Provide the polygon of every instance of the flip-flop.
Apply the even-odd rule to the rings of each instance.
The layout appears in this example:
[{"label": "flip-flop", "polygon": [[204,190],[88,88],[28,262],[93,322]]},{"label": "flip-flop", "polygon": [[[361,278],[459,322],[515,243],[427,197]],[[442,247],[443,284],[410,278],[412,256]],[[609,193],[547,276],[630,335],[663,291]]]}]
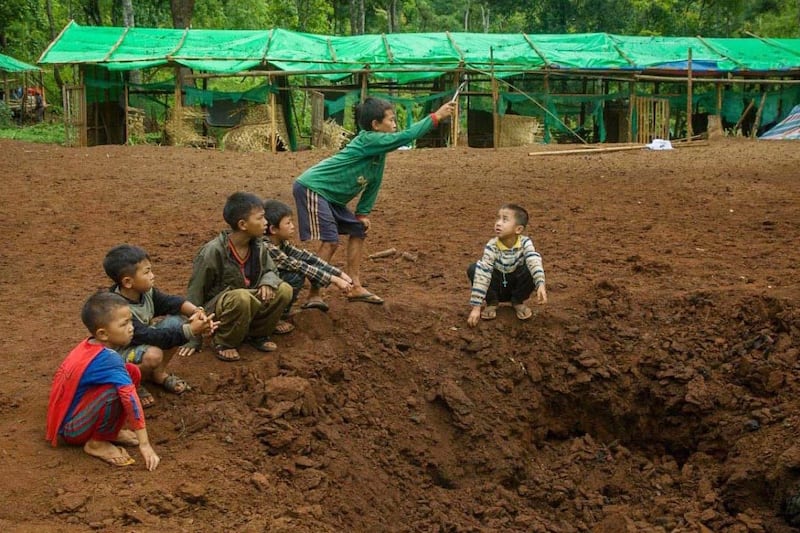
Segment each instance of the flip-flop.
[{"label": "flip-flop", "polygon": [[497,316],[497,306],[493,305],[487,305],[481,313],[481,319],[486,320],[494,320]]},{"label": "flip-flop", "polygon": [[[239,361],[241,358],[238,352],[235,348],[218,345],[213,346],[213,351],[216,358],[222,361],[227,362],[232,362]],[[222,353],[228,350],[234,350],[236,354],[233,356],[227,356]]]},{"label": "flip-flop", "polygon": [[273,342],[269,341],[269,337],[252,337],[245,340],[250,346],[259,351],[264,352],[273,352],[277,350],[277,345]]},{"label": "flip-flop", "polygon": [[371,293],[360,294],[362,295],[351,296],[347,296],[347,302],[361,302],[380,305],[384,303],[384,300],[376,295]]},{"label": "flip-flop", "polygon": [[516,316],[519,320],[524,321],[530,319],[532,316],[532,311],[529,307],[524,304],[519,304],[514,306]]},{"label": "flip-flop", "polygon": [[145,387],[140,385],[137,390],[137,394],[139,398],[141,404],[144,409],[147,409],[154,406],[156,402],[154,397]]},{"label": "flip-flop", "polygon": [[284,320],[280,320],[276,326],[275,333],[280,334],[287,334],[293,331],[296,327],[291,323]]},{"label": "flip-flop", "polygon": [[301,305],[301,309],[317,309],[326,313],[329,309],[329,305],[325,302],[320,300],[310,301],[305,303]]},{"label": "flip-flop", "polygon": [[[164,380],[161,385],[165,390],[171,393],[178,395],[182,394],[191,388],[187,382],[181,378],[174,374],[169,374]],[[179,388],[182,384],[183,388]]]}]

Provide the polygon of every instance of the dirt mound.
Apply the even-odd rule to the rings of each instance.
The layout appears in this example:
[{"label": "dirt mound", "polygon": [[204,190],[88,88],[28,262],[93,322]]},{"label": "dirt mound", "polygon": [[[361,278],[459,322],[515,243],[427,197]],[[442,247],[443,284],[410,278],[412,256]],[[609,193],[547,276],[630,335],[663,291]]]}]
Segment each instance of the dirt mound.
[{"label": "dirt mound", "polygon": [[[160,288],[183,293],[195,250],[221,228],[221,206],[230,191],[245,190],[291,202],[290,180],[319,157],[312,153],[262,155],[151,147],[58,148],[0,141],[0,173],[5,177],[0,222],[7,244],[0,256],[1,308],[5,314],[3,378],[0,388],[0,463],[6,479],[0,525],[4,530],[389,531],[664,532],[668,531],[789,532],[800,526],[799,361],[800,316],[796,242],[800,241],[796,176],[800,155],[793,144],[724,140],[711,146],[672,151],[530,158],[525,150],[423,150],[391,154],[368,245],[370,253],[396,247],[397,254],[365,262],[369,289],[387,299],[383,307],[351,302],[329,289],[330,311],[306,310],[295,316],[296,331],[276,338],[280,351],[266,355],[244,347],[242,363],[220,363],[208,351],[172,362],[172,370],[188,380],[194,390],[177,398],[153,387],[158,404],[147,412],[150,435],[163,461],[157,472],[111,469],[71,447],[50,448],[42,438],[48,386],[56,365],[84,334],[77,312],[89,291],[107,285],[100,265],[106,250],[119,242],[133,242],[149,250]],[[465,271],[490,235],[495,208],[512,199],[532,212],[530,232],[544,258],[550,304],[535,308],[532,321],[519,322],[510,307],[500,307],[497,320],[466,328],[468,289]]]}]

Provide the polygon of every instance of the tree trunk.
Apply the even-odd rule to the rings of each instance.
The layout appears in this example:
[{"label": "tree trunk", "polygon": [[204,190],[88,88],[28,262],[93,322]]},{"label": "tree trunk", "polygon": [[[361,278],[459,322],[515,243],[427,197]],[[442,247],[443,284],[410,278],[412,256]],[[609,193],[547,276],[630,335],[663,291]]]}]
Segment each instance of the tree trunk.
[{"label": "tree trunk", "polygon": [[[54,19],[53,12],[52,0],[46,0],[46,14],[48,21],[51,39],[52,42],[57,36],[57,31],[55,25]],[[63,85],[63,81],[60,75],[60,70],[56,64],[53,69],[55,82],[60,89]]]},{"label": "tree trunk", "polygon": [[195,0],[170,0],[170,4],[172,15],[173,27],[181,29],[191,27],[193,13],[195,2]]},{"label": "tree trunk", "polygon": [[[121,0],[121,8],[123,21],[123,25],[128,28],[135,27],[135,18],[132,0]],[[142,73],[138,70],[133,70],[129,72],[129,82],[135,84],[141,84],[142,80]]]},{"label": "tree trunk", "polygon": [[488,7],[481,5],[480,7],[483,33],[489,33],[490,23],[490,11]]},{"label": "tree trunk", "polygon": [[364,33],[365,19],[365,11],[364,0],[349,0],[350,10],[350,17],[351,35],[360,35]]},{"label": "tree trunk", "polygon": [[99,0],[91,0],[85,4],[84,8],[84,12],[90,25],[101,26],[102,24],[102,18],[99,4]]},{"label": "tree trunk", "polygon": [[469,24],[470,8],[470,4],[471,3],[467,2],[465,10],[464,19],[464,30],[465,32],[469,32]]}]

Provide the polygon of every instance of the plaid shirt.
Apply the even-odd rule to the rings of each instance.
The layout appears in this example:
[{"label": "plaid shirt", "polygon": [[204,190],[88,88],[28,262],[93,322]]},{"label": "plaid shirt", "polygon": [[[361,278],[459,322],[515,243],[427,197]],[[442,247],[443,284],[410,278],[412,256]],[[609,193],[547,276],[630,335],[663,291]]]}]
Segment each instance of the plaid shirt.
[{"label": "plaid shirt", "polygon": [[331,276],[340,276],[342,271],[326,262],[314,254],[306,250],[296,247],[285,241],[278,246],[273,243],[268,239],[264,239],[265,243],[269,253],[279,272],[286,271],[301,273],[309,279],[325,286],[331,285]]}]

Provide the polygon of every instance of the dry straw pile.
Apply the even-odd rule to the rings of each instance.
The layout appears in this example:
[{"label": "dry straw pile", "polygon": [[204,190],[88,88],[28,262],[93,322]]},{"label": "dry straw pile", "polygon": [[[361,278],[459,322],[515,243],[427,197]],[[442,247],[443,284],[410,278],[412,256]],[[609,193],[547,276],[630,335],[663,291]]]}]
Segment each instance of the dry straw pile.
[{"label": "dry straw pile", "polygon": [[272,134],[276,129],[276,145],[288,146],[288,132],[282,110],[278,105],[275,115],[276,126],[273,130],[271,107],[268,103],[264,105],[253,105],[248,107],[239,125],[233,128],[223,136],[222,141],[225,149],[243,152],[266,152],[271,150],[272,142]]},{"label": "dry straw pile", "polygon": [[541,125],[536,118],[527,116],[506,114],[500,117],[500,131],[499,146],[504,147],[522,146],[526,145],[535,144],[542,141],[542,130]]}]

